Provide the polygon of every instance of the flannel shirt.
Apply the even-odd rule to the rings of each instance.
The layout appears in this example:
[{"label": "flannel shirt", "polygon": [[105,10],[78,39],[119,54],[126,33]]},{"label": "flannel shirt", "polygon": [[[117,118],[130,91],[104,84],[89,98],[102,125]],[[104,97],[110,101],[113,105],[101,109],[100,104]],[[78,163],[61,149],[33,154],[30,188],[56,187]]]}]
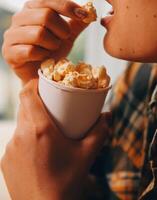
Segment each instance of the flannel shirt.
[{"label": "flannel shirt", "polygon": [[103,149],[97,158],[90,172],[90,180],[86,189],[86,199],[93,200],[157,200],[157,64],[148,64],[132,63],[127,69],[123,75],[118,80],[113,88],[113,93],[110,101],[110,105],[113,116],[113,119],[111,124],[112,132],[112,136],[107,144],[105,144]]}]

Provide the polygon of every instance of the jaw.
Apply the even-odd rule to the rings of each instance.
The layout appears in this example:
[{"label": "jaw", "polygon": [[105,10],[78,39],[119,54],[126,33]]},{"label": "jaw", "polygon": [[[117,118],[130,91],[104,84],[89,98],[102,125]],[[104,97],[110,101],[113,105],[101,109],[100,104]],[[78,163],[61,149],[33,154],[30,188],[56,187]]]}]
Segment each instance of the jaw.
[{"label": "jaw", "polygon": [[[157,29],[157,20],[152,16],[155,16],[154,12],[156,12],[152,6],[150,13],[150,8],[142,9],[141,7],[140,9],[141,3],[137,2],[134,3],[134,6],[130,7],[129,0],[126,0],[126,4],[120,4],[120,0],[114,3],[114,16],[112,20],[108,26],[106,35],[104,39],[104,48],[110,55],[114,57],[131,61],[146,62],[157,62],[157,35],[156,37]],[[136,8],[133,7],[138,4],[138,7]],[[111,2],[111,0],[108,1]],[[157,7],[157,1],[156,4]],[[123,10],[123,12],[120,11]],[[140,16],[145,16],[143,17]]]}]

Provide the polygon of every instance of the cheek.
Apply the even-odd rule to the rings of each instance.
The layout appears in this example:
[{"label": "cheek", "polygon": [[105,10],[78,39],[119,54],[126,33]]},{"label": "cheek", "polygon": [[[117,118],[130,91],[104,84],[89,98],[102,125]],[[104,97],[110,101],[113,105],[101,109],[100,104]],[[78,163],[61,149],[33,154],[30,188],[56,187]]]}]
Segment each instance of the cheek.
[{"label": "cheek", "polygon": [[108,31],[104,39],[104,46],[107,52],[111,55],[115,57],[127,60],[144,62],[147,61],[151,62],[157,61],[157,34],[156,36],[157,30],[157,13],[155,10],[150,12],[150,10],[148,13],[146,9],[140,11],[138,6],[137,8],[132,10],[129,6],[129,4],[126,4],[121,7],[122,11],[121,10],[117,10],[117,12],[114,17],[113,21],[111,23]]}]

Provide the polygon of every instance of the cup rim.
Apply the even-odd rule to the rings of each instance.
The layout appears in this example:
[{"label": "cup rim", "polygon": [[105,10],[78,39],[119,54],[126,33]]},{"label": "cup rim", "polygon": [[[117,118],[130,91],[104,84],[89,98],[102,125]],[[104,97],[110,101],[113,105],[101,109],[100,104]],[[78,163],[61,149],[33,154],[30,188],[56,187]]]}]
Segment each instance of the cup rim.
[{"label": "cup rim", "polygon": [[58,89],[63,90],[69,92],[85,93],[102,93],[106,92],[112,88],[112,85],[109,86],[105,88],[91,89],[78,88],[74,87],[70,87],[60,84],[59,84],[56,82],[52,80],[47,79],[43,74],[41,70],[42,69],[38,69],[38,73],[39,77],[40,78],[45,81],[52,86],[56,87]]}]

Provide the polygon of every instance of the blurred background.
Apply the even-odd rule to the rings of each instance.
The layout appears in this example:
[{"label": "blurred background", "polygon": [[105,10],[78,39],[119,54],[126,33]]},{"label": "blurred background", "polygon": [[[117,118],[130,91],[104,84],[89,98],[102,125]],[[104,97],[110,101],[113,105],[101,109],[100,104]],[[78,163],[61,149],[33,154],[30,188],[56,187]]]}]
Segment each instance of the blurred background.
[{"label": "blurred background", "polygon": [[[113,83],[116,79],[122,72],[125,68],[127,63],[124,61],[113,58],[106,54],[104,51],[102,43],[105,32],[104,28],[98,22],[90,25],[87,30],[82,33],[75,43],[74,47],[70,53],[69,57],[73,62],[77,62],[81,60],[85,61],[91,64],[96,66],[101,65],[105,65]],[[15,125],[17,108],[18,108],[18,95],[20,88],[20,81],[15,76],[9,68],[9,67],[5,62],[2,57],[1,52],[0,53],[0,95],[1,93],[0,102],[0,159],[3,154],[6,145],[13,133]],[[22,8],[23,4],[26,0],[0,0],[0,50],[2,45],[3,39],[3,34],[5,30],[9,27],[11,19],[12,14],[16,12]],[[110,9],[110,5],[103,0],[99,0],[97,1],[93,1],[98,11],[98,20],[107,13]],[[8,200],[10,199],[1,174],[0,175],[0,200]],[[87,2],[87,0],[76,0],[76,2],[83,4]]]}]

